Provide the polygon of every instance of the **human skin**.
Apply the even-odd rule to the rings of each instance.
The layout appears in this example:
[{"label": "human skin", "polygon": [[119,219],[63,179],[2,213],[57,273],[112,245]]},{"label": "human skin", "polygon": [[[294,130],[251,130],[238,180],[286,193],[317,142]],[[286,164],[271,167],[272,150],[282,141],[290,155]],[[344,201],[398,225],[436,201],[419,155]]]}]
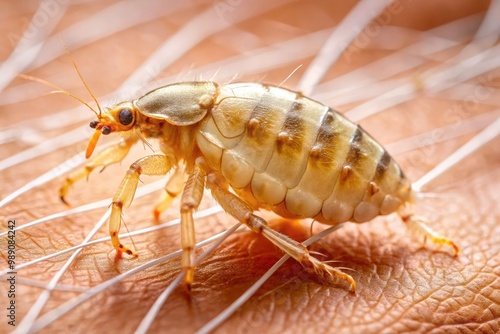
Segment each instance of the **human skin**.
[{"label": "human skin", "polygon": [[[320,259],[331,260],[356,280],[358,289],[353,295],[345,284],[326,283],[308,273],[296,261],[288,260],[264,285],[258,292],[217,330],[222,333],[287,332],[390,333],[406,332],[427,333],[492,333],[500,331],[500,263],[499,220],[500,147],[498,137],[425,188],[438,197],[424,200],[416,207],[419,214],[427,217],[435,230],[453,240],[461,249],[457,258],[445,247],[439,249],[413,235],[397,217],[387,216],[362,225],[349,224],[310,247]],[[152,324],[151,331],[167,330],[182,333],[194,332],[227,307],[245,291],[281,257],[282,253],[261,236],[250,231],[232,235],[209,257],[198,266],[190,299],[179,286],[168,299]],[[43,332],[93,332],[106,328],[107,332],[132,333],[168,284],[179,274],[180,258],[175,258],[131,276],[87,301],[49,325]],[[43,310],[43,314],[78,296],[82,291],[64,291],[69,286],[84,289],[95,286],[148,261],[179,249],[179,232],[176,226],[132,238],[140,257],[115,262],[115,251],[108,241],[83,249],[62,277]],[[72,53],[95,95],[105,94],[120,84],[135,67],[162,41],[153,32],[163,25],[174,31],[167,20],[121,34]],[[460,109],[463,120],[494,109],[484,103],[469,108],[464,102],[428,97],[423,89],[417,98],[363,121],[362,126],[384,144],[448,124],[441,111]],[[17,263],[23,263],[79,244],[105,212],[105,208],[58,219],[16,233]],[[486,9],[486,3],[436,1],[419,4],[402,2],[404,10],[393,18],[392,24],[422,30]],[[67,209],[58,199],[58,190],[64,178],[60,177],[22,195],[1,209],[2,232],[8,219],[15,219],[18,226],[48,215]],[[108,167],[104,172],[91,175],[89,181],[76,184],[67,197],[74,207],[112,196],[129,164],[150,151],[138,145],[122,164]],[[17,322],[21,322],[44,290],[38,285],[46,285],[69,259],[66,254],[18,271]],[[85,149],[85,141],[1,171],[3,197]],[[473,133],[414,152],[396,155],[410,179],[416,180],[471,138]],[[62,95],[52,95],[4,107],[0,114],[2,127],[74,106],[74,102]],[[29,74],[52,80],[81,97],[87,93],[65,57]],[[156,193],[135,200],[131,207],[125,210],[125,222],[131,231],[155,225],[151,212],[158,197]],[[197,240],[202,240],[233,225],[236,221],[222,213],[196,221]],[[300,241],[308,239],[310,222],[297,222],[285,220],[265,214],[273,227]],[[204,54],[222,58],[224,54],[233,52],[229,47],[226,51],[215,39],[175,65],[168,71],[183,71]],[[344,57],[330,77],[346,72],[380,57],[382,51],[367,48],[348,62]],[[3,31],[19,31],[29,10],[12,6],[12,19],[2,27]],[[2,145],[1,160],[30,146],[18,142]],[[273,71],[264,80],[279,84],[293,68]],[[79,124],[42,133],[43,141],[87,124]],[[288,12],[274,12],[258,20],[278,20],[304,3],[291,5]],[[177,218],[179,201],[175,201],[172,207],[162,215],[162,222]],[[88,7],[78,7],[67,13],[69,21],[84,16]],[[498,95],[498,71],[491,74],[487,83]],[[352,7],[346,6],[326,13],[338,19]],[[280,36],[267,36],[256,30],[256,35],[271,43],[279,40]],[[8,43],[2,43],[2,59],[13,49]],[[3,310],[7,286],[4,281],[0,286]],[[2,314],[0,332],[10,331]],[[206,197],[201,209],[212,206],[214,201]],[[263,74],[256,73],[243,80],[259,80]],[[101,228],[95,238],[108,236],[106,228]],[[141,47],[126,48],[134,37]],[[5,260],[6,239],[1,239],[0,245]],[[298,80],[292,77],[286,84],[292,88]],[[314,233],[326,227],[315,223]],[[316,3],[317,8],[324,9],[326,4]],[[414,74],[418,83],[420,73],[417,69]],[[123,238],[123,242],[130,246],[131,239]],[[190,18],[196,10],[183,14]],[[341,111],[347,111],[353,106],[344,106]],[[311,31],[317,30],[312,19]],[[151,34],[138,38],[145,31]],[[103,143],[114,138],[102,138]],[[146,182],[154,178],[142,177]]]}]

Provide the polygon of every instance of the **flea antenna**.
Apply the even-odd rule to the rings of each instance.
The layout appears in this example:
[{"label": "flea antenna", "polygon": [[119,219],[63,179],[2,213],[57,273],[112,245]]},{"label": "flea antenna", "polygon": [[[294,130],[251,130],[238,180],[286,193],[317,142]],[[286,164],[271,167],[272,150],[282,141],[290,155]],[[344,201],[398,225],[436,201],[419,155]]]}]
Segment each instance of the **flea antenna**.
[{"label": "flea antenna", "polygon": [[50,93],[62,93],[73,98],[81,103],[87,107],[95,113],[98,117],[100,116],[90,105],[71,93],[54,84],[43,79],[31,76],[24,74],[19,74],[19,77],[44,84],[48,86],[56,89],[57,90]]},{"label": "flea antenna", "polygon": [[83,77],[71,54],[67,48],[65,44],[64,46],[65,50],[69,57],[74,67],[77,72],[79,77],[89,93],[96,104],[98,108],[99,112],[99,114],[97,115],[100,119],[102,112],[99,102],[98,104],[98,101],[88,86]]}]

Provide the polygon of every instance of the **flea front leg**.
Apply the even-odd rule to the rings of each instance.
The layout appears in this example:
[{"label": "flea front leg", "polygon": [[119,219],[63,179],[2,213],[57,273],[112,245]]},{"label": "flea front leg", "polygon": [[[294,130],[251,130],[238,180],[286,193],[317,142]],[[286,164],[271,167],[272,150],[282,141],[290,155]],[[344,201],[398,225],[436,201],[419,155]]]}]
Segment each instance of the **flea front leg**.
[{"label": "flea front leg", "polygon": [[190,291],[194,278],[194,257],[195,235],[193,212],[198,208],[203,195],[206,173],[202,167],[202,159],[198,159],[188,179],[184,188],[181,200],[181,234],[182,256],[182,267],[185,271],[185,276],[184,280],[187,291]]},{"label": "flea front leg", "polygon": [[132,145],[137,139],[123,139],[118,143],[109,147],[102,151],[89,161],[82,167],[72,172],[66,179],[59,191],[61,201],[67,205],[70,205],[65,199],[71,185],[81,179],[87,178],[92,171],[97,167],[102,166],[104,168],[114,163],[122,161],[128,153]]},{"label": "flea front leg", "polygon": [[352,291],[354,292],[356,288],[356,283],[352,277],[333,267],[311,256],[305,245],[294,240],[270,228],[264,219],[253,214],[253,209],[248,204],[238,197],[227,190],[227,186],[220,176],[214,173],[209,173],[207,177],[207,186],[211,191],[213,196],[225,211],[254,231],[263,235],[276,246],[302,264],[305,268],[312,268],[314,272],[321,275],[326,274],[327,278],[336,277],[345,281],[350,285]]},{"label": "flea front leg", "polygon": [[175,159],[173,156],[159,155],[152,155],[140,159],[131,165],[120,185],[113,199],[112,208],[109,225],[109,231],[113,245],[117,251],[117,258],[120,258],[122,251],[133,256],[138,256],[135,252],[120,243],[118,235],[121,223],[122,207],[129,207],[133,199],[139,180],[140,174],[149,175],[165,175],[175,164]]}]

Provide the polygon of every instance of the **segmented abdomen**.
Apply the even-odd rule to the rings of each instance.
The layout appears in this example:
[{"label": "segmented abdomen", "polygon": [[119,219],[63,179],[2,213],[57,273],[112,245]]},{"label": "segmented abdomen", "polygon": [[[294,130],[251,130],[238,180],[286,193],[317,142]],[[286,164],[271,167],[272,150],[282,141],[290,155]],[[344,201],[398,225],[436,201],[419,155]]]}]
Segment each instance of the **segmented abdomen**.
[{"label": "segmented abdomen", "polygon": [[230,184],[239,194],[256,207],[268,208],[285,217],[312,217],[329,225],[347,221],[365,222],[378,215],[391,213],[409,199],[411,190],[409,182],[403,175],[400,168],[380,144],[359,127],[328,107],[294,92],[281,88],[259,84],[246,83],[222,86],[209,116],[202,122],[197,138],[198,145],[212,168],[221,172]]}]

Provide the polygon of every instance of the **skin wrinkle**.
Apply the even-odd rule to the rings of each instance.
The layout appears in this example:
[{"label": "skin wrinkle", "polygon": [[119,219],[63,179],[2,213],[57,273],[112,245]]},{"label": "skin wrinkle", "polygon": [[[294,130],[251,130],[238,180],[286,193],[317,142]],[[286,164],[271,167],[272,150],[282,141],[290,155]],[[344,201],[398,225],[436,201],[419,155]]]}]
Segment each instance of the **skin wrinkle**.
[{"label": "skin wrinkle", "polygon": [[[439,194],[439,200],[424,201],[418,211],[432,220],[432,227],[459,244],[462,252],[455,261],[446,249],[440,254],[428,243],[424,249],[421,238],[412,238],[405,226],[392,217],[385,217],[366,224],[346,226],[309,248],[325,255],[322,260],[342,260],[333,264],[353,269],[347,271],[359,283],[356,297],[347,292],[344,286],[325,285],[303,270],[299,264],[290,260],[234,315],[218,329],[217,333],[305,331],[349,333],[405,332],[432,333],[478,331],[493,333],[500,330],[495,321],[500,318],[499,245],[492,239],[498,232],[499,211],[498,207],[499,157],[498,138],[436,181],[429,189]],[[202,326],[226,307],[281,257],[282,253],[261,237],[249,231],[231,237],[197,268],[191,304],[186,299],[181,287],[176,289],[161,310],[151,328],[151,332],[167,329],[172,332],[191,333]],[[111,333],[132,333],[157,297],[179,272],[181,261],[177,258],[130,277],[74,309],[41,332],[90,332],[105,328]],[[172,21],[165,19],[142,25],[142,31],[132,29],[72,53],[94,93],[99,96],[111,91],[166,38],[183,23],[183,17]],[[109,241],[84,249],[58,284],[88,289],[143,263],[179,248],[178,225],[134,238],[140,258],[114,264],[114,252]],[[106,209],[100,209],[41,224],[17,233],[18,263],[29,261],[81,242]],[[424,131],[443,124],[442,114],[456,102],[423,97],[404,104],[362,122],[362,127],[383,143],[408,136],[413,125]],[[243,23],[237,29],[251,31],[267,45],[300,32],[326,27],[321,19],[309,21],[304,18],[320,14],[330,22],[339,22],[354,3],[345,3],[346,7],[333,13],[326,3],[305,4],[299,1],[283,11],[275,11],[260,20]],[[423,30],[486,8],[487,2],[472,3],[446,2],[402,2],[403,12],[394,16],[390,24]],[[66,208],[58,200],[58,189],[65,176],[61,176],[39,188],[32,190],[0,209],[0,219],[15,217],[18,226]],[[74,207],[112,196],[128,167],[135,159],[152,152],[138,144],[121,164],[108,167],[103,173],[94,172],[87,182],[76,183],[67,198]],[[6,195],[85,148],[85,141],[2,171],[2,195]],[[1,124],[13,124],[75,106],[74,102],[61,95],[52,95],[0,109]],[[420,164],[412,160],[411,153],[395,156],[413,181],[472,136],[468,135],[435,146],[426,160]],[[44,68],[27,74],[49,78],[79,96],[88,99],[67,58],[63,57]],[[159,76],[183,72],[193,64],[205,63],[234,50],[209,40]],[[134,201],[124,213],[128,228],[135,230],[153,225],[152,211],[160,193],[155,193]],[[332,78],[387,54],[376,45],[351,53],[351,63],[343,57],[327,76]],[[71,255],[65,254],[19,271],[19,275],[47,283]],[[214,217],[196,220],[197,240],[201,240],[232,225],[234,221],[222,213]],[[19,281],[18,320],[22,320],[42,290]],[[306,240],[310,225],[272,219],[275,228],[299,240]],[[50,311],[80,293],[55,290],[42,313]],[[17,27],[0,26],[2,32],[21,32],[21,18],[29,15],[14,8],[9,22]],[[266,82],[280,83],[298,64],[267,73]],[[76,128],[88,131],[88,124],[81,123],[42,133],[48,139]],[[88,3],[84,13],[76,10],[64,20],[75,22],[92,12],[100,4]],[[2,145],[2,157],[7,157],[29,146],[17,144]],[[178,217],[179,200],[175,200],[171,208],[161,217],[162,222]],[[272,28],[283,21],[289,26],[299,25],[293,32]],[[248,75],[243,74],[237,81],[258,81],[262,74]],[[4,269],[4,238],[0,242],[0,270]],[[467,117],[488,111],[484,105],[467,112]],[[302,74],[299,70],[284,86],[293,87]],[[0,47],[1,54],[8,54],[11,46],[5,41]],[[333,100],[330,107],[346,112],[351,107],[337,106]],[[203,199],[202,208],[214,205],[213,199]],[[199,10],[191,8],[182,15],[189,18]],[[0,301],[6,295],[5,282],[0,287]],[[118,139],[111,134],[98,145]],[[107,237],[105,227],[94,238]],[[293,6],[300,8],[301,17],[294,16]],[[75,112],[88,113],[89,122],[94,115],[82,108]],[[0,331],[10,330],[2,319]],[[143,177],[145,183],[157,178]],[[317,222],[315,231],[325,227]],[[442,60],[452,54],[442,52]],[[231,38],[222,33],[218,38]],[[450,186],[441,191],[437,186]],[[303,60],[305,68],[310,60]],[[422,110],[422,119],[416,114]]]}]

